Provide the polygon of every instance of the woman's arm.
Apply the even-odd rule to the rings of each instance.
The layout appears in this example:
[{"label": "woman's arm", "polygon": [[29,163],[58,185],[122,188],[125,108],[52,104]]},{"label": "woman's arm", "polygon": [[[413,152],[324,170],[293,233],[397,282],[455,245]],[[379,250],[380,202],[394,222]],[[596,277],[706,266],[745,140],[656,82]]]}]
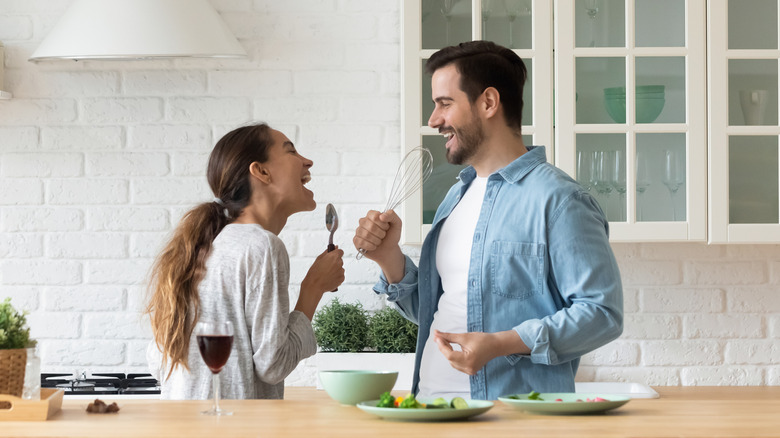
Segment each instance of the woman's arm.
[{"label": "woman's arm", "polygon": [[290,267],[287,253],[283,243],[274,236],[269,238],[267,247],[253,252],[249,265],[254,266],[248,275],[245,305],[246,320],[250,331],[255,373],[260,380],[270,384],[279,383],[293,371],[301,360],[316,353],[316,342],[310,320],[303,312],[289,310],[288,288]]}]

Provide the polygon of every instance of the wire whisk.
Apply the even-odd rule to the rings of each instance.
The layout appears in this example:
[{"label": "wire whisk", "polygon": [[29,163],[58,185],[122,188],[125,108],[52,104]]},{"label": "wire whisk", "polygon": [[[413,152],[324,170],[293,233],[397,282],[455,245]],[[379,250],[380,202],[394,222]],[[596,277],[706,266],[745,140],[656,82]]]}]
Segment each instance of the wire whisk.
[{"label": "wire whisk", "polygon": [[[433,158],[431,152],[427,149],[423,147],[416,147],[407,153],[399,165],[393,183],[386,205],[383,212],[394,210],[404,201],[420,189],[431,175],[433,170]],[[356,257],[359,261],[364,255],[366,250],[361,248]]]}]

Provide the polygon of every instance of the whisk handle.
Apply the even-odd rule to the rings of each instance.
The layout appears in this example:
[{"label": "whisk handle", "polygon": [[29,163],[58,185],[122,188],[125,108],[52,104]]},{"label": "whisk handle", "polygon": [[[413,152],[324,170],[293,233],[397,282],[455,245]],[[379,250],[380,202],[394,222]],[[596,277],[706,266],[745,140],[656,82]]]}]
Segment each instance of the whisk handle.
[{"label": "whisk handle", "polygon": [[366,250],[361,248],[356,255],[356,260],[361,260],[365,254],[366,252]]}]

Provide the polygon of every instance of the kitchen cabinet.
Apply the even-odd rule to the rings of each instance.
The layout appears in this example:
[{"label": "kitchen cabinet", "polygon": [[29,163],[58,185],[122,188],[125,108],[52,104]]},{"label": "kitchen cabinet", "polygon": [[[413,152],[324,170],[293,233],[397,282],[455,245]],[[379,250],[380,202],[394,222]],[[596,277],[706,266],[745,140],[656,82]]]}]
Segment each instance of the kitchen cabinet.
[{"label": "kitchen cabinet", "polygon": [[559,0],[555,2],[556,146],[555,164],[572,175],[597,198],[610,222],[611,241],[702,241],[706,239],[706,50],[706,5],[702,0]]},{"label": "kitchen cabinet", "polygon": [[778,143],[780,128],[778,121],[778,64],[780,60],[777,0],[710,0],[708,4],[709,12],[709,141],[710,145],[709,158],[709,240],[713,243],[739,242],[746,243],[780,242],[780,209],[778,195],[780,185]]},{"label": "kitchen cabinet", "polygon": [[512,48],[527,64],[530,80],[526,86],[523,133],[526,145],[546,145],[549,160],[581,182],[599,201],[608,217],[612,241],[704,241],[707,237],[706,17],[706,0],[558,0],[553,3],[545,0],[404,0],[403,140],[407,150],[421,144],[435,153],[434,173],[417,199],[408,200],[404,207],[405,243],[420,243],[426,234],[434,212],[460,168],[447,164],[443,155],[443,139],[425,125],[433,107],[430,98],[430,77],[420,72],[425,59],[442,46],[484,38]]}]

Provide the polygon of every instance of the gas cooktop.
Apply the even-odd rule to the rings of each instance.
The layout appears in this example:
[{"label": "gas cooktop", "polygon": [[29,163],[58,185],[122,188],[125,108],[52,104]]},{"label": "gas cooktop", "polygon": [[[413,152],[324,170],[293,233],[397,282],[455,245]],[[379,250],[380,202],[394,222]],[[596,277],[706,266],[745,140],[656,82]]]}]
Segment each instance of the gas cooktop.
[{"label": "gas cooktop", "polygon": [[79,374],[55,373],[41,373],[41,388],[55,388],[64,389],[64,396],[75,395],[146,395],[155,396],[160,394],[159,382],[150,374],[99,373],[89,374],[83,372]]}]

